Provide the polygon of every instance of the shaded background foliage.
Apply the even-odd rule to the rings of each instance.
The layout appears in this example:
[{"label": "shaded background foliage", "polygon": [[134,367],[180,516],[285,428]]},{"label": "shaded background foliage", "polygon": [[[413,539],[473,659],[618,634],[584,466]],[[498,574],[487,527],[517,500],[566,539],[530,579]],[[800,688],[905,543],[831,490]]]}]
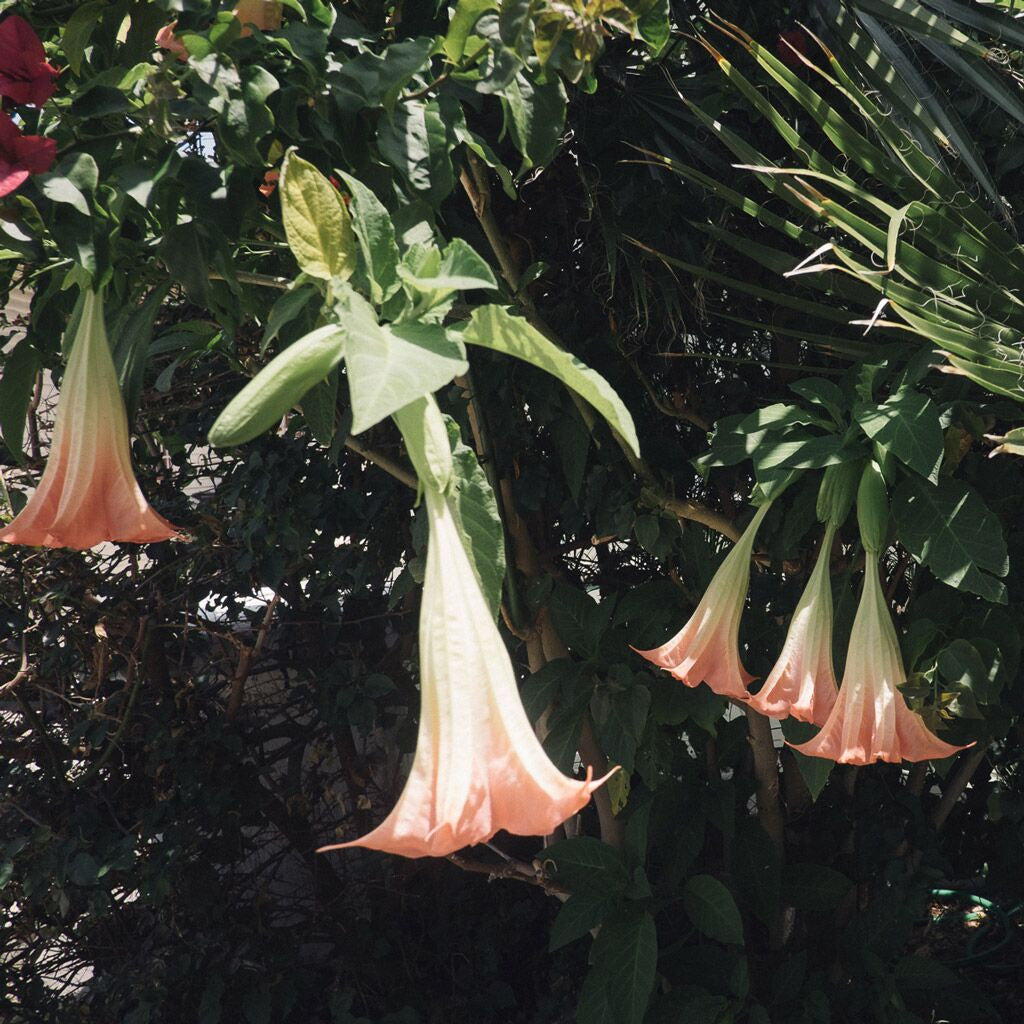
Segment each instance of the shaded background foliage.
[{"label": "shaded background foliage", "polygon": [[[757,475],[746,457],[694,468],[716,421],[794,399],[794,384],[821,376],[853,392],[858,363],[877,364],[877,403],[916,350],[908,331],[896,346],[845,322],[871,312],[836,286],[822,292],[757,260],[758,247],[780,244],[768,223],[735,214],[719,189],[679,177],[660,158],[689,165],[760,204],[762,188],[679,98],[681,94],[781,165],[793,158],[692,34],[725,49],[702,4],[590,5],[541,70],[532,37],[545,6],[505,2],[472,51],[459,51],[446,5],[287,2],[281,31],[243,37],[224,4],[105,2],[0,4],[27,16],[65,65],[57,98],[28,125],[58,139],[56,169],[3,200],[4,281],[33,291],[20,375],[3,368],[4,477],[16,510],[41,463],[50,412],[45,401],[19,422],[39,367],[59,375],[60,337],[74,294],[60,288],[73,261],[109,280],[114,348],[137,437],[133,453],[148,497],[194,538],[188,543],[70,553],[7,548],[0,568],[4,679],[23,678],[3,691],[0,1004],[11,1021],[511,1021],[986,1021],[1019,1015],[1022,688],[1020,682],[1021,469],[984,440],[1021,422],[1018,408],[919,360],[917,386],[941,416],[943,476],[970,484],[987,504],[993,546],[1005,530],[1011,566],[1004,605],[944,584],[895,539],[884,566],[911,676],[907,695],[941,703],[948,737],[983,741],[983,766],[968,789],[957,765],[844,769],[781,751],[784,850],[768,836],[750,723],[704,687],[689,691],[628,654],[674,633],[709,582]],[[324,171],[353,173],[377,192],[405,237],[465,238],[500,271],[504,298],[608,378],[634,414],[646,461],[636,464],[558,383],[530,367],[475,350],[470,375],[438,395],[496,484],[508,536],[507,632],[531,715],[548,711],[548,751],[568,771],[588,734],[623,771],[611,790],[618,814],[609,825],[592,806],[552,847],[507,835],[456,864],[353,853],[317,857],[316,846],[367,831],[398,796],[418,710],[415,627],[426,530],[411,490],[365,457],[403,464],[399,434],[382,424],[347,447],[347,393],[239,449],[211,452],[204,439],[219,410],[266,358],[315,326],[313,289],[282,289],[297,273],[265,175],[291,144]],[[743,632],[749,669],[766,675],[813,558],[815,474],[791,487],[767,519]],[[934,56],[900,20],[889,28],[925,78],[946,90],[1006,208],[999,212],[953,150],[942,151],[954,175],[999,217],[1019,222],[1018,122]],[[719,3],[714,9],[770,48],[820,5]],[[849,525],[834,573],[840,655],[856,602],[857,548]],[[740,46],[728,56],[817,148],[821,133]],[[958,918],[965,905],[933,889],[960,889],[994,902],[974,947]],[[193,60],[153,59],[153,34],[174,16]],[[825,346],[807,315],[778,300],[799,295],[838,315]],[[744,244],[730,249],[708,227],[735,232]],[[735,281],[765,289],[756,303]],[[808,251],[790,240],[791,267]],[[792,437],[767,433],[761,451]],[[489,17],[491,4],[458,6]]]}]

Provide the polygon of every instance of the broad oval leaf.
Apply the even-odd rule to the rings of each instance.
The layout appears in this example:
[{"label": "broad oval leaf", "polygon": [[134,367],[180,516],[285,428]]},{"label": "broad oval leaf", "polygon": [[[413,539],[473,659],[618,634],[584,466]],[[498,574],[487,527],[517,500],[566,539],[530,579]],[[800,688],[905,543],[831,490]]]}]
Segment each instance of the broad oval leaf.
[{"label": "broad oval leaf", "polygon": [[282,218],[288,242],[300,267],[311,276],[326,280],[337,278],[347,280],[355,270],[356,249],[350,216],[339,194],[326,177],[311,164],[290,151],[284,159],[281,174],[281,193]]},{"label": "broad oval leaf", "polygon": [[720,942],[739,945],[743,943],[743,933],[742,920],[733,896],[722,882],[710,875],[702,874],[691,877],[684,887],[683,900],[687,913],[696,928],[703,934]]},{"label": "broad oval leaf", "polygon": [[943,476],[935,486],[917,477],[907,477],[893,492],[891,510],[901,542],[919,563],[926,565],[937,577],[951,586],[977,594],[993,602],[1006,603],[1006,588],[996,577],[1005,576],[1009,570],[1008,552],[1000,521],[990,510],[978,493],[965,482]]}]

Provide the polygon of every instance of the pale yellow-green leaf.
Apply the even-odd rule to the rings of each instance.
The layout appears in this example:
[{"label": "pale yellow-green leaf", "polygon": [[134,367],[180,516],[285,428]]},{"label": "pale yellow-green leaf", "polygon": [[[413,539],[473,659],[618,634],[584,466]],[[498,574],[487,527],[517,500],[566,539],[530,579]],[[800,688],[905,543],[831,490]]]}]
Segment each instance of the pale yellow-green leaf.
[{"label": "pale yellow-green leaf", "polygon": [[356,267],[356,247],[349,213],[339,194],[327,178],[311,164],[289,151],[283,162],[280,182],[281,190],[282,217],[288,242],[300,267],[309,275],[324,280],[335,278],[347,281]]}]

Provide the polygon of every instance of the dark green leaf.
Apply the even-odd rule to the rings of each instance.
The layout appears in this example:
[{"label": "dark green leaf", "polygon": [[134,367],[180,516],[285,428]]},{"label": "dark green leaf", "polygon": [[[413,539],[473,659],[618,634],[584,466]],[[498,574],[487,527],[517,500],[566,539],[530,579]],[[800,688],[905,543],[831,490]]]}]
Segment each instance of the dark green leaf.
[{"label": "dark green leaf", "polygon": [[861,404],[855,407],[853,417],[868,437],[889,449],[894,456],[916,472],[934,482],[937,478],[943,452],[943,437],[938,410],[928,397],[909,389],[902,389],[879,406]]},{"label": "dark green leaf", "polygon": [[891,509],[901,541],[917,561],[925,565],[939,578],[951,586],[978,594],[993,602],[1006,603],[1006,587],[991,575],[1005,576],[1009,570],[1009,561],[1001,524],[974,489],[964,481],[943,476],[935,486],[917,477],[907,477],[893,492]]},{"label": "dark green leaf", "polygon": [[702,874],[688,878],[684,889],[683,902],[688,915],[695,926],[703,934],[722,943],[742,945],[743,941],[742,919],[732,895],[722,882],[710,875]]},{"label": "dark green leaf", "polygon": [[842,901],[854,884],[842,873],[825,865],[813,863],[787,864],[784,872],[783,897],[785,903],[799,910],[824,912],[835,909]]},{"label": "dark green leaf", "polygon": [[0,432],[8,449],[19,462],[24,463],[22,443],[28,407],[31,399],[40,362],[37,350],[23,339],[4,359],[0,384]]}]

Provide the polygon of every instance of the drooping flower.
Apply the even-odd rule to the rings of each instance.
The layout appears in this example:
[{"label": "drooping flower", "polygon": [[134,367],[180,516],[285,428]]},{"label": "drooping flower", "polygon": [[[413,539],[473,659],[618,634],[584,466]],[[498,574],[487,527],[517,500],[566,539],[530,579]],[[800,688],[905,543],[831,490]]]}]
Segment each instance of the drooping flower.
[{"label": "drooping flower", "polygon": [[866,570],[864,587],[851,633],[845,669],[838,697],[821,731],[811,740],[794,747],[805,754],[857,765],[866,765],[878,760],[890,762],[919,761],[949,757],[962,748],[942,741],[929,730],[920,715],[910,710],[897,688],[906,678],[895,630],[884,598],[876,565],[869,563]]},{"label": "drooping flower", "polygon": [[865,581],[850,637],[842,684],[837,699],[820,732],[812,740],[794,747],[805,754],[857,765],[868,765],[879,759],[889,762],[916,761],[945,758],[964,748],[943,742],[928,729],[920,715],[910,710],[897,687],[906,679],[897,637],[881,587],[877,564],[887,540],[889,513],[885,482],[878,466],[869,460],[863,471],[857,492],[858,526],[866,556]]},{"label": "drooping flower", "polygon": [[760,691],[750,697],[750,706],[770,718],[784,718],[789,715],[819,726],[823,725],[836,700],[837,688],[832,655],[833,609],[831,587],[829,579],[829,557],[837,526],[832,521],[827,525],[816,565],[794,612],[780,656]]},{"label": "drooping flower", "polygon": [[56,88],[55,80],[59,71],[46,61],[43,45],[32,27],[19,15],[10,15],[0,23],[0,96],[6,97],[16,104],[27,104],[40,106],[52,96]]},{"label": "drooping flower", "polygon": [[48,461],[39,484],[22,512],[0,533],[0,543],[86,549],[104,541],[152,542],[176,537],[177,530],[149,506],[141,492],[131,467],[127,419],[105,330],[101,297],[92,291],[85,292],[79,324],[63,379]]},{"label": "drooping flower", "polygon": [[394,809],[378,827],[359,839],[322,848],[328,850],[360,846],[411,857],[444,856],[466,846],[486,841],[501,829],[520,835],[546,835],[587,803],[592,792],[605,780],[574,780],[563,775],[547,757],[523,709],[511,660],[489,610],[446,501],[440,493],[427,486],[426,501],[430,532],[420,623],[421,710],[417,746],[409,777]]},{"label": "drooping flower", "polygon": [[0,198],[14,191],[24,183],[30,175],[46,172],[52,166],[56,155],[56,141],[36,135],[24,135],[6,112],[0,111]]},{"label": "drooping flower", "polygon": [[690,619],[678,634],[658,648],[637,652],[688,686],[695,687],[703,682],[720,695],[746,700],[749,696],[746,686],[755,678],[743,668],[738,647],[739,627],[749,585],[751,559],[756,532],[769,506],[767,502],[759,508],[748,526],[720,566]]}]

